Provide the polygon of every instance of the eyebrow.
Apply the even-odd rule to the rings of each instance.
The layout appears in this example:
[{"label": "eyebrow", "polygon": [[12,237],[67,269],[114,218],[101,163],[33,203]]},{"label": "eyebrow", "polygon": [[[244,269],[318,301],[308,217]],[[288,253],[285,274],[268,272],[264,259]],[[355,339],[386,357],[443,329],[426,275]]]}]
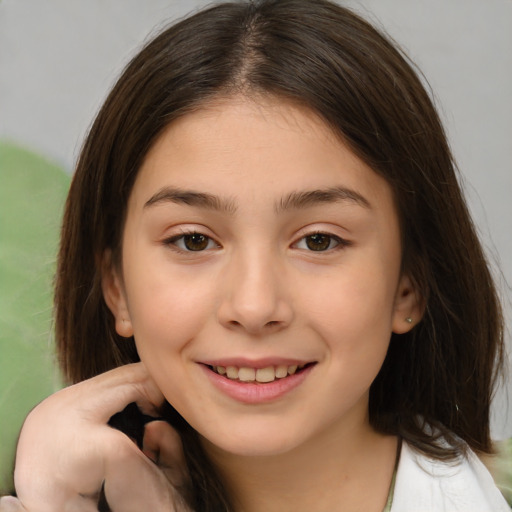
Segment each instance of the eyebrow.
[{"label": "eyebrow", "polygon": [[[354,190],[343,187],[333,187],[325,189],[319,189],[307,191],[298,191],[292,192],[280,200],[275,206],[276,213],[296,209],[302,209],[325,203],[330,203],[351,202],[367,209],[371,209],[371,204],[364,196]],[[235,202],[229,198],[224,199],[212,194],[190,190],[185,190],[172,187],[164,187],[157,192],[144,204],[144,208],[171,202],[171,203],[180,204],[233,214],[237,209]]]},{"label": "eyebrow", "polygon": [[320,189],[308,191],[302,191],[292,192],[280,201],[276,207],[276,212],[286,211],[292,209],[301,209],[313,206],[317,204],[328,203],[351,202],[367,209],[371,209],[371,204],[363,195],[351,189],[343,187],[332,187],[325,189]]},{"label": "eyebrow", "polygon": [[230,199],[224,199],[212,194],[181,189],[170,187],[164,187],[154,194],[144,205],[145,208],[164,203],[170,203],[182,204],[211,210],[220,211],[232,214],[236,211],[236,207],[234,201]]}]

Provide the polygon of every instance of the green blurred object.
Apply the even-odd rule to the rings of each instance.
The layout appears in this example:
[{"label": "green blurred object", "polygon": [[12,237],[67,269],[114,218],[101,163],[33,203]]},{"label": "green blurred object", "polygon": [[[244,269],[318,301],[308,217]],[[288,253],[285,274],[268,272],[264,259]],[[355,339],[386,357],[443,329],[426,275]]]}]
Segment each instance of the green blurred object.
[{"label": "green blurred object", "polygon": [[497,455],[492,458],[489,468],[493,476],[496,483],[505,497],[512,509],[512,438],[496,443]]},{"label": "green blurred object", "polygon": [[24,418],[33,406],[60,387],[60,378],[54,362],[52,323],[52,285],[62,210],[71,178],[65,171],[32,152],[10,143],[0,141],[0,493],[12,490],[12,471],[16,440]]}]

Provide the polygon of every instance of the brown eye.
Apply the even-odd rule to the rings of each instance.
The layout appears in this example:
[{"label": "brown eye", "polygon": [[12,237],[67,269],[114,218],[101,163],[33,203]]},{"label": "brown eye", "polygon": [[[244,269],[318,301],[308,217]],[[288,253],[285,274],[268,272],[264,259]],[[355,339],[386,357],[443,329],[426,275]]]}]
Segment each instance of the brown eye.
[{"label": "brown eye", "polygon": [[325,234],[318,233],[305,237],[306,245],[310,250],[315,251],[324,251],[330,248],[332,240],[330,236]]},{"label": "brown eye", "polygon": [[176,247],[178,250],[186,252],[198,252],[216,248],[220,246],[211,238],[201,233],[192,232],[194,233],[183,234],[176,236],[164,241],[165,245]]},{"label": "brown eye", "polygon": [[330,251],[339,247],[348,245],[350,243],[334,235],[325,233],[314,233],[301,238],[295,246],[299,249],[318,252]]},{"label": "brown eye", "polygon": [[202,234],[198,233],[194,233],[192,234],[183,236],[183,243],[186,249],[190,251],[202,251],[208,248],[210,242],[210,238]]}]

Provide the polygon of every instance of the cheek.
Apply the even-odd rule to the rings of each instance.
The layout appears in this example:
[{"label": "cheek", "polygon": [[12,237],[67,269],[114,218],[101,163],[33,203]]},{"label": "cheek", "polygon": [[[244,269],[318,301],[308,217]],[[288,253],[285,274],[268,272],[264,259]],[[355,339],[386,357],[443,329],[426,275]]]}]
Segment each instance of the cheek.
[{"label": "cheek", "polygon": [[318,329],[333,334],[337,332],[347,340],[351,339],[355,341],[364,342],[365,334],[384,335],[386,339],[390,337],[394,304],[395,284],[394,279],[389,279],[384,272],[367,267],[362,271],[358,269],[350,269],[328,277],[324,286],[320,286],[318,282],[309,284],[310,292],[304,296],[303,312],[307,310],[310,321],[315,324]]},{"label": "cheek", "polygon": [[128,307],[134,331],[134,336],[141,356],[150,349],[158,352],[151,353],[151,357],[157,357],[160,350],[174,349],[178,351],[199,331],[211,315],[213,309],[214,299],[213,295],[203,283],[196,280],[160,272],[148,272],[127,284]]},{"label": "cheek", "polygon": [[135,291],[136,300],[129,303],[136,347],[140,358],[168,401],[186,414],[188,406],[183,401],[188,396],[187,375],[189,361],[187,355],[189,348],[210,317],[212,309],[212,297],[199,287],[180,287],[178,281],[168,285],[161,281]]},{"label": "cheek", "polygon": [[303,307],[303,311],[309,311],[308,316],[309,327],[318,333],[328,347],[330,365],[337,382],[336,389],[352,389],[355,397],[368,388],[380,369],[385,358],[391,337],[395,286],[395,276],[393,270],[380,265],[365,264],[363,259],[356,265],[347,265],[346,272],[340,272],[329,277],[324,286],[312,286]]}]

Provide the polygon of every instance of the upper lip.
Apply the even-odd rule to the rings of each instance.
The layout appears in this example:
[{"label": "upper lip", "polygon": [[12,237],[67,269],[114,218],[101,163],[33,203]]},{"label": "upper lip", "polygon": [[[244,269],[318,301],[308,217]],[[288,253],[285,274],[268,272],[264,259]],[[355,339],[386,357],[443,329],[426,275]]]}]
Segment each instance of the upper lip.
[{"label": "upper lip", "polygon": [[274,367],[281,366],[293,366],[291,365],[302,366],[315,361],[292,358],[283,358],[269,357],[257,359],[251,359],[240,357],[228,357],[230,358],[212,359],[197,362],[209,366],[216,366],[227,367],[229,366],[259,369],[274,366]]}]

